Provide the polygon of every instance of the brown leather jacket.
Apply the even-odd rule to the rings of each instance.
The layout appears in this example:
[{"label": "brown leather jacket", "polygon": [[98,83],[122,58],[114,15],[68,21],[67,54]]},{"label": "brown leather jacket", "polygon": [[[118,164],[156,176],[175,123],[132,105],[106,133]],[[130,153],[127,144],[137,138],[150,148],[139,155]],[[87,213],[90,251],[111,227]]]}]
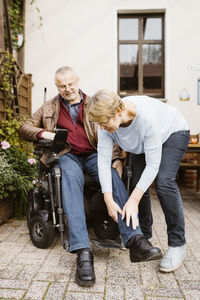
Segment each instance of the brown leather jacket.
[{"label": "brown leather jacket", "polygon": [[[46,102],[34,113],[32,117],[27,119],[20,127],[19,134],[25,139],[32,142],[37,141],[37,134],[44,129],[51,132],[54,132],[57,122],[60,110],[60,102],[58,98],[59,94],[52,99]],[[88,118],[88,112],[91,98],[87,94],[83,107],[83,119],[85,131],[88,137],[90,143],[94,149],[97,149],[97,123],[91,122]],[[113,154],[113,160],[122,159],[122,153],[119,147],[115,144]],[[69,144],[63,151],[58,154],[61,155],[70,151],[71,148]],[[43,156],[42,161],[45,162],[45,158]]]}]

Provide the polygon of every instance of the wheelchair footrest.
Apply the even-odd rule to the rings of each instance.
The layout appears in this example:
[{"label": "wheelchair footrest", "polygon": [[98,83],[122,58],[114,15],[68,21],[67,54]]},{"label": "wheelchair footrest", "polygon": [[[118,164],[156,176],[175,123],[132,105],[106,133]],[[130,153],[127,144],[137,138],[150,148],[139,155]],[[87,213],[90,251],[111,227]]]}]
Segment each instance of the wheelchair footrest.
[{"label": "wheelchair footrest", "polygon": [[100,248],[104,248],[119,249],[123,249],[123,250],[125,249],[123,243],[120,241],[116,240],[104,239],[105,240],[99,239],[91,239],[91,241],[96,247]]}]

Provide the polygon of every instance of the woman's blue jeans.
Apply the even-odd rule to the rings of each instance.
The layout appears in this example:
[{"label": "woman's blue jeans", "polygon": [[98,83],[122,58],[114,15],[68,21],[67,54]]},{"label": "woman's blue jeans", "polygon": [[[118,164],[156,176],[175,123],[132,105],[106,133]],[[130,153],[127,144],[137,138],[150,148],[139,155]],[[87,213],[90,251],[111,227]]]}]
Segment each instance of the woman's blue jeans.
[{"label": "woman's blue jeans", "polygon": [[[176,175],[188,145],[190,135],[189,131],[181,131],[171,134],[170,136],[163,145],[162,150],[162,156],[159,171],[155,180],[155,189],[163,211],[167,225],[168,245],[172,247],[180,246],[185,244],[185,227],[184,216],[181,196],[176,181]],[[152,217],[149,190],[147,190],[140,201],[139,208],[139,215],[140,225],[143,233],[146,238],[150,238],[152,235],[152,227],[153,219]],[[143,154],[138,155],[132,154],[132,170],[133,174],[132,185],[132,189],[135,187],[145,167],[145,155]]]},{"label": "woman's blue jeans", "polygon": [[[94,153],[86,155],[78,156],[71,153],[63,154],[59,159],[59,165],[62,170],[62,200],[64,211],[67,216],[68,221],[70,245],[70,252],[84,248],[89,248],[90,246],[86,222],[84,207],[84,172],[86,172],[92,176],[99,183],[97,163],[97,153]],[[115,201],[120,207],[122,209],[128,199],[128,195],[124,185],[116,170],[112,169],[113,196]],[[132,224],[127,228],[125,220],[121,220],[121,215],[118,214],[118,224],[121,236],[125,245],[132,236],[136,234],[142,234],[141,230],[139,226],[134,231],[132,228]]]}]

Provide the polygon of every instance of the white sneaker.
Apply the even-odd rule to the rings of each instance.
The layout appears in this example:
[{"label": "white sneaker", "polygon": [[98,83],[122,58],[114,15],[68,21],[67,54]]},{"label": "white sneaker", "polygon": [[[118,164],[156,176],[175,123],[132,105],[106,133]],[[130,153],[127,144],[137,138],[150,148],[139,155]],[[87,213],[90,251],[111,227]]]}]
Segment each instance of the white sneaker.
[{"label": "white sneaker", "polygon": [[171,272],[179,268],[183,262],[184,258],[186,254],[185,246],[183,245],[184,246],[174,247],[169,247],[166,254],[163,257],[160,262],[160,266],[159,270],[163,272]]}]

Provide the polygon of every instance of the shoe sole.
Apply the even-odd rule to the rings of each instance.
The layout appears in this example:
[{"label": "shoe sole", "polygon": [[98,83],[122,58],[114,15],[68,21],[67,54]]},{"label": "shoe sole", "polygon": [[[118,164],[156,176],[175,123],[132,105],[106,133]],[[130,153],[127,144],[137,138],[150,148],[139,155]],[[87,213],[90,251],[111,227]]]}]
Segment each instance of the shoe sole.
[{"label": "shoe sole", "polygon": [[156,260],[160,259],[162,257],[162,253],[157,254],[159,253],[155,254],[154,254],[150,256],[148,255],[142,257],[134,256],[133,256],[130,258],[131,262],[135,263],[136,262],[142,262]]},{"label": "shoe sole", "polygon": [[165,269],[161,267],[160,266],[159,271],[167,273],[170,272],[177,270],[183,263],[183,261],[186,255],[185,254],[182,261],[177,267],[169,269]]},{"label": "shoe sole", "polygon": [[76,282],[79,286],[88,287],[92,287],[95,283],[95,279],[91,281],[84,281],[80,280],[76,275],[75,278]]}]

